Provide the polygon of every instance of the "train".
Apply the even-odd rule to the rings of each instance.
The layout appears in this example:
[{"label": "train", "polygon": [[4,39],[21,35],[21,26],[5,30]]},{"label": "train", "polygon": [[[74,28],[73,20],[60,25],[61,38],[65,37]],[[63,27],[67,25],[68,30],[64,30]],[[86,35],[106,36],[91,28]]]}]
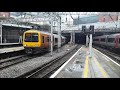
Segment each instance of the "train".
[{"label": "train", "polygon": [[[51,40],[51,33],[46,32],[37,30],[28,30],[24,32],[23,35],[23,46],[25,49],[25,53],[30,54],[34,54],[39,53],[43,51],[49,51]],[[53,34],[53,48],[56,47],[57,47],[58,43],[58,35],[57,34]],[[61,37],[61,45],[64,45],[66,42],[66,37],[62,36]]]},{"label": "train", "polygon": [[120,33],[116,33],[118,34],[105,35],[101,36],[93,37],[93,44],[96,45],[97,45],[104,48],[115,50],[120,50]]}]

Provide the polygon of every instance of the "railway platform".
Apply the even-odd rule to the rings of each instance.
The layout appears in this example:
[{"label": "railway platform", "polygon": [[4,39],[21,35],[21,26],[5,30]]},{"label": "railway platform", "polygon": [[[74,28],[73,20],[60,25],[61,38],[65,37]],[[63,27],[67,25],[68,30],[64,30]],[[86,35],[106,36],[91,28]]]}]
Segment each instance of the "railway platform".
[{"label": "railway platform", "polygon": [[58,69],[55,73],[50,76],[50,78],[120,78],[120,64],[119,64],[107,56],[96,49],[94,48],[92,48],[92,57],[89,56],[89,48],[85,46],[82,46],[73,56]]},{"label": "railway platform", "polygon": [[22,46],[18,46],[20,47],[14,47],[4,48],[0,48],[0,54],[12,52],[23,50],[25,48]]},{"label": "railway platform", "polygon": [[3,43],[1,44],[0,42],[0,46],[3,45],[20,45],[20,43]]},{"label": "railway platform", "polygon": [[23,45],[20,43],[0,43],[0,48],[12,47],[16,47],[21,46]]}]

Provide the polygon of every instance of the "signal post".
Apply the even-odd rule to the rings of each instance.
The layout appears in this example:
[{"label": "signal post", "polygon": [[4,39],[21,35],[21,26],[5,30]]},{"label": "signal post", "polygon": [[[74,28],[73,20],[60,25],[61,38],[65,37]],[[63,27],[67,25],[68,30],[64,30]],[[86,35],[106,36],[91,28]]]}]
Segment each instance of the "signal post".
[{"label": "signal post", "polygon": [[[88,30],[86,27],[87,26],[82,26],[82,30],[84,33],[85,35],[86,33],[86,48],[88,45],[88,41],[89,43],[89,57],[92,58],[92,34],[94,34],[94,25],[91,25]],[[88,37],[89,35],[89,39]]]}]

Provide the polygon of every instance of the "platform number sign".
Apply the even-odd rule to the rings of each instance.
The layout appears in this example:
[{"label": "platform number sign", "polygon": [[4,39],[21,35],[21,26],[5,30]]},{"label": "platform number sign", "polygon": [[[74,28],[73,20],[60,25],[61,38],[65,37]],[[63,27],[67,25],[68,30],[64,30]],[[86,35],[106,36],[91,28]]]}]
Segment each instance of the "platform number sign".
[{"label": "platform number sign", "polygon": [[94,34],[94,25],[91,25],[89,29],[89,33],[92,34]]}]

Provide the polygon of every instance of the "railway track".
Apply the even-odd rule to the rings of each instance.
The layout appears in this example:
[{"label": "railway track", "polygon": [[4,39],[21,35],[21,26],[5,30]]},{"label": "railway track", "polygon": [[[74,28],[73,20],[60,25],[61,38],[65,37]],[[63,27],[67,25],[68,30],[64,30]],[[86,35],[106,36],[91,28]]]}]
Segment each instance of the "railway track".
[{"label": "railway track", "polygon": [[73,49],[68,52],[62,56],[59,57],[55,59],[50,61],[51,62],[46,63],[43,65],[33,70],[19,76],[15,77],[16,78],[49,78],[49,76],[53,73],[62,65],[77,51],[81,46],[79,45],[77,46]]},{"label": "railway track", "polygon": [[0,60],[0,70],[4,69],[17,64],[20,63],[21,63],[27,60],[34,58],[35,57],[30,57],[29,55],[29,57],[25,54],[26,55],[22,55],[10,58],[6,59]]},{"label": "railway track", "polygon": [[0,61],[3,59],[5,59],[17,56],[22,55],[26,54],[25,53],[24,50],[20,50],[20,51],[9,52],[5,53],[0,53]]},{"label": "railway track", "polygon": [[34,58],[39,57],[46,53],[45,51],[44,53],[33,55],[30,56],[30,55],[25,54],[13,57],[4,59],[2,60],[0,60],[0,70],[4,69],[9,67],[23,62]]},{"label": "railway track", "polygon": [[95,46],[93,46],[94,48],[100,51],[111,58],[115,61],[120,64],[120,54],[119,53],[115,53],[105,49]]},{"label": "railway track", "polygon": [[[26,54],[22,51],[18,52],[17,55],[16,53],[14,57],[14,51],[13,54],[10,58],[9,55],[9,53],[7,53],[8,57],[7,55],[5,59],[5,55],[3,60],[2,58],[0,61],[0,70],[4,69],[9,67],[23,62],[34,58],[39,57],[45,54],[46,53],[48,52],[44,52],[40,54],[32,55],[31,56]],[[22,52],[24,53],[21,53]],[[10,54],[11,56],[11,53]]]}]

